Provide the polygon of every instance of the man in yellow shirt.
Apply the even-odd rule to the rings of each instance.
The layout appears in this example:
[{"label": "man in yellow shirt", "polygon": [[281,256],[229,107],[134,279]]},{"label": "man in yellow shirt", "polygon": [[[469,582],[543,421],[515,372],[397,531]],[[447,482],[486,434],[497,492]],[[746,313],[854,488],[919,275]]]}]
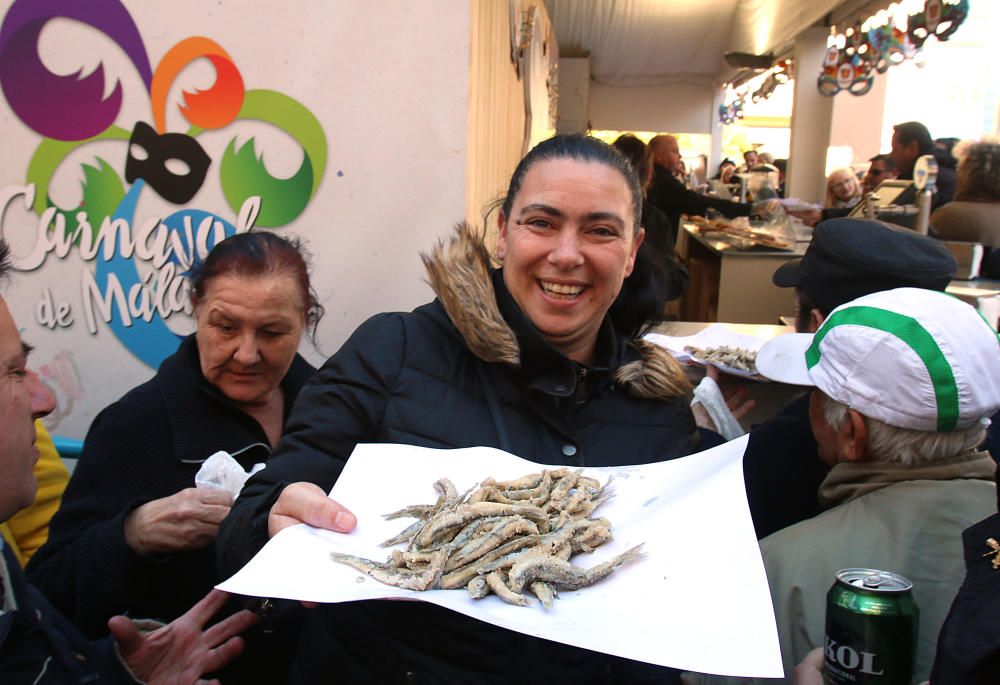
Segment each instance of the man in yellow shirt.
[{"label": "man in yellow shirt", "polygon": [[39,458],[34,467],[34,474],[38,482],[38,490],[33,504],[17,513],[8,520],[0,525],[0,532],[23,567],[31,557],[47,540],[50,520],[60,506],[62,496],[69,480],[69,473],[56,450],[52,439],[40,420],[36,420],[35,425]]}]

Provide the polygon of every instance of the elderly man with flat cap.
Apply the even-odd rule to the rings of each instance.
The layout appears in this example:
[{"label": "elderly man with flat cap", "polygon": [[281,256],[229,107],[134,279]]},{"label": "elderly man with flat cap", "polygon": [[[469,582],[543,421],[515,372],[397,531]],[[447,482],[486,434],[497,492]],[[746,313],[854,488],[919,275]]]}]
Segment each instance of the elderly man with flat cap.
[{"label": "elderly man with flat cap", "polygon": [[[938,241],[878,221],[863,219],[834,219],[819,224],[814,232],[812,241],[802,258],[785,264],[774,273],[773,282],[780,287],[794,287],[796,292],[796,331],[814,333],[833,309],[859,296],[900,287],[912,287],[943,291],[954,275],[957,262]],[[762,537],[823,511],[815,493],[830,468],[818,457],[816,442],[808,420],[808,394],[789,404],[777,417],[753,427],[744,459],[744,476],[748,499],[758,537]]]}]

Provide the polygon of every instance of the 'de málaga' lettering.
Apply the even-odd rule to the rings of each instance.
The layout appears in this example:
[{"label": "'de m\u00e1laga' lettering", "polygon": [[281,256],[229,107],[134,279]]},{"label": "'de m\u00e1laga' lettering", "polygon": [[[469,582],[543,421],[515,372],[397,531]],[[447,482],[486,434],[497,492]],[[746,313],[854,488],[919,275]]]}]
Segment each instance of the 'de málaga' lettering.
[{"label": "'de m\u00e1laga' lettering", "polygon": [[147,272],[139,283],[135,283],[126,291],[115,274],[110,272],[103,295],[92,273],[84,269],[82,276],[82,289],[84,313],[88,332],[96,335],[97,327],[94,311],[96,307],[101,319],[106,322],[111,321],[116,311],[125,326],[130,327],[135,319],[150,322],[155,312],[165,319],[173,313],[183,311],[189,315],[192,311],[190,302],[188,281],[177,273],[176,266],[171,263],[156,272]]}]

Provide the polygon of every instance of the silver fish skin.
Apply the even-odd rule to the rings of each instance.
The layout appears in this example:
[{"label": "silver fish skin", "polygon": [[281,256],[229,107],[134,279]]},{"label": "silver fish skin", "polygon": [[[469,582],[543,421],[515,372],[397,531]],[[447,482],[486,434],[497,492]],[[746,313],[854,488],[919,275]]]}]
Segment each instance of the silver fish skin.
[{"label": "silver fish skin", "polygon": [[420,591],[426,590],[434,586],[440,578],[447,558],[447,551],[441,550],[427,567],[418,571],[402,568],[352,555],[334,552],[330,555],[333,560],[345,564],[365,573],[375,579],[384,584],[401,588]]},{"label": "silver fish skin", "polygon": [[434,543],[436,539],[451,529],[464,525],[477,518],[485,516],[504,516],[519,515],[535,522],[541,532],[547,532],[549,527],[547,516],[540,508],[528,505],[514,504],[505,504],[489,502],[481,502],[473,504],[464,504],[456,506],[453,510],[444,512],[430,521],[426,527],[419,534],[416,539],[417,544],[423,547],[427,547]]},{"label": "silver fish skin", "polygon": [[518,535],[535,535],[539,533],[537,525],[527,519],[517,516],[503,524],[499,524],[486,535],[469,542],[449,559],[446,565],[446,571],[453,570],[477,559]]},{"label": "silver fish skin", "polygon": [[499,571],[493,571],[486,576],[487,583],[492,591],[503,601],[510,604],[523,607],[531,606],[535,601],[524,595],[513,591],[507,584],[501,575]]},{"label": "silver fish skin", "polygon": [[538,598],[544,609],[549,610],[551,609],[557,593],[554,587],[547,582],[535,580],[529,584],[529,588],[534,595]]},{"label": "silver fish skin", "polygon": [[485,576],[478,576],[469,581],[466,587],[468,593],[472,599],[481,599],[490,593],[491,589]]},{"label": "silver fish skin", "polygon": [[534,580],[540,580],[552,583],[558,587],[573,590],[590,585],[608,576],[616,567],[640,557],[642,545],[638,545],[612,559],[587,569],[582,568],[553,557],[532,557],[519,562],[511,568],[509,576],[510,589],[516,593],[520,593],[526,584]]}]

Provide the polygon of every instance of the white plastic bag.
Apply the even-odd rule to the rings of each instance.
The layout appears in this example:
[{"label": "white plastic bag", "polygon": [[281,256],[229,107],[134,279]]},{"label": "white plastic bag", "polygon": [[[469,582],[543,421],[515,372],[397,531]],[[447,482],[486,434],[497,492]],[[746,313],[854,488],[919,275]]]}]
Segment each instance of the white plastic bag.
[{"label": "white plastic bag", "polygon": [[719,387],[715,380],[706,375],[693,391],[694,399],[692,404],[700,403],[714,423],[717,431],[728,441],[742,436],[746,432],[730,411]]},{"label": "white plastic bag", "polygon": [[244,484],[251,474],[245,471],[239,463],[228,453],[224,451],[218,451],[205,460],[195,477],[195,486],[201,488],[211,488],[220,489],[230,493],[235,498],[241,490]]}]

